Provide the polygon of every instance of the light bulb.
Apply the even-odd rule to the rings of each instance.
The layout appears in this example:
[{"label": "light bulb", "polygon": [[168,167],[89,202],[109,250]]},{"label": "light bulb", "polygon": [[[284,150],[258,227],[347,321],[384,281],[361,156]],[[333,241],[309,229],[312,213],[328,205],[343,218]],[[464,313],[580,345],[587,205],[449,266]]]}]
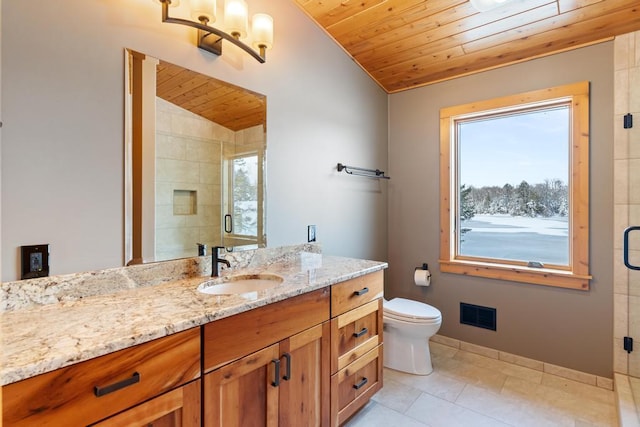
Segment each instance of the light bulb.
[{"label": "light bulb", "polygon": [[270,49],[273,44],[273,18],[269,15],[263,13],[259,13],[252,16],[252,34],[253,44],[255,48],[263,47]]},{"label": "light bulb", "polygon": [[237,38],[244,38],[247,36],[248,18],[248,8],[245,0],[225,0],[225,8],[224,12],[225,16],[225,25],[227,32]]},{"label": "light bulb", "polygon": [[191,0],[191,14],[192,18],[201,21],[201,17],[205,17],[208,21],[208,24],[212,23],[216,21],[216,0]]}]

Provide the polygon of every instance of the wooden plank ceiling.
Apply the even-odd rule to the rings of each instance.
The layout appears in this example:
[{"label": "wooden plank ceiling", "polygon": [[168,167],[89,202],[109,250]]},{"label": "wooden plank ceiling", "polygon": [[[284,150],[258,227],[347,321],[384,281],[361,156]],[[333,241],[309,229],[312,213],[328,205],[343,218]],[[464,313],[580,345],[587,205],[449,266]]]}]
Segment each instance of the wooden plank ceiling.
[{"label": "wooden plank ceiling", "polygon": [[156,78],[156,95],[165,100],[234,131],[238,131],[258,125],[266,126],[266,97],[264,96],[230,84],[167,62],[159,61]]},{"label": "wooden plank ceiling", "polygon": [[485,12],[477,12],[467,0],[295,0],[300,7],[322,28],[388,93],[396,92],[445,80],[603,41],[624,33],[640,30],[640,0],[512,0],[495,9]]}]

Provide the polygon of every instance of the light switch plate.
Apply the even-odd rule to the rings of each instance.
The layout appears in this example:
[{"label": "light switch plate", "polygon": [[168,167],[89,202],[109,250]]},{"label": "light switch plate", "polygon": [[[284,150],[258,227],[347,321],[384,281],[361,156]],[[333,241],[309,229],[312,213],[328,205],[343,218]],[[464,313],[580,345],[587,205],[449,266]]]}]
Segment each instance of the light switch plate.
[{"label": "light switch plate", "polygon": [[40,245],[35,245],[21,246],[21,250],[22,262],[21,261],[22,270],[21,279],[28,279],[41,277],[45,277],[49,275],[49,244],[42,244]]}]

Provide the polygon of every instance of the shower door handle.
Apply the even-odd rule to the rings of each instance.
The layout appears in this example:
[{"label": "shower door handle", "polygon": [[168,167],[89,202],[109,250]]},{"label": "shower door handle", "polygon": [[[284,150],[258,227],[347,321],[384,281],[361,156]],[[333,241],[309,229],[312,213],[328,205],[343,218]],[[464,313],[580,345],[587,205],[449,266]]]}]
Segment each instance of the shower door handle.
[{"label": "shower door handle", "polygon": [[231,233],[233,230],[233,219],[231,215],[230,214],[226,214],[224,217],[224,229],[226,233]]},{"label": "shower door handle", "polygon": [[629,235],[632,231],[636,231],[640,230],[640,226],[631,226],[624,230],[623,247],[623,251],[624,263],[627,268],[634,270],[640,270],[640,266],[636,266],[629,263]]}]

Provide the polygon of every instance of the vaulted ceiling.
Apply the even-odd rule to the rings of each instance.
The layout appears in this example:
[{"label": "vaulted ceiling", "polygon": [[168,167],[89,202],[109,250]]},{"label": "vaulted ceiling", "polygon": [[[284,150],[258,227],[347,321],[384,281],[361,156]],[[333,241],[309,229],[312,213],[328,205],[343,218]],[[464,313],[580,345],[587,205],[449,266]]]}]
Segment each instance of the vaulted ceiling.
[{"label": "vaulted ceiling", "polygon": [[640,0],[512,0],[488,12],[479,12],[473,8],[468,0],[295,0],[298,5],[321,27],[387,92],[392,93],[514,63],[603,41],[624,33],[640,30]]}]

